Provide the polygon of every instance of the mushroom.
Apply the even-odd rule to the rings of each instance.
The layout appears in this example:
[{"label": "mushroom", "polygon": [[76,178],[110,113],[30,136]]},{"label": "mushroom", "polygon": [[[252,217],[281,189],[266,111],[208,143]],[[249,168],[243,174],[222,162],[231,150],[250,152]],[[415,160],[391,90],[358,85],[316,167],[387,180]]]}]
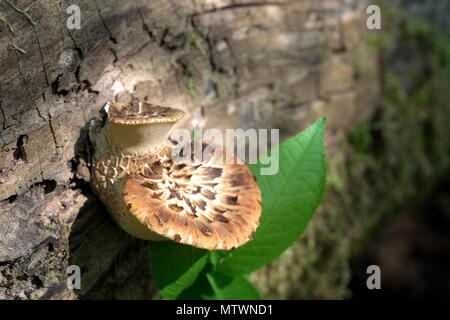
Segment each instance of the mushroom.
[{"label": "mushroom", "polygon": [[[216,249],[227,250],[237,248],[252,239],[259,222],[261,210],[261,193],[257,185],[256,180],[247,167],[234,156],[234,162],[230,164],[224,162],[225,149],[204,143],[199,146],[203,150],[207,147],[212,151],[208,159],[200,161],[194,154],[194,147],[189,162],[174,162],[171,157],[175,142],[168,139],[169,130],[185,115],[181,110],[136,101],[129,104],[115,103],[108,103],[106,124],[101,128],[97,127],[90,131],[94,151],[92,157],[92,189],[105,205],[112,217],[122,229],[136,237],[148,240],[170,240],[210,250]],[[193,146],[201,142],[191,141]]]}]

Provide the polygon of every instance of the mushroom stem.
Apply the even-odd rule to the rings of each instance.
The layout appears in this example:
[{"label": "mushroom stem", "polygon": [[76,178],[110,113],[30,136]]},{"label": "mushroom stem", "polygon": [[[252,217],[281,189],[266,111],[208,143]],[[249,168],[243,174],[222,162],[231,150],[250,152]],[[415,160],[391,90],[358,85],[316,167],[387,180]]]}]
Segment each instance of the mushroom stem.
[{"label": "mushroom stem", "polygon": [[168,123],[158,123],[138,124],[132,125],[117,123],[107,122],[104,128],[106,137],[111,145],[117,148],[117,150],[126,153],[140,155],[145,155],[151,152],[157,152],[167,138],[170,131],[176,122]]}]

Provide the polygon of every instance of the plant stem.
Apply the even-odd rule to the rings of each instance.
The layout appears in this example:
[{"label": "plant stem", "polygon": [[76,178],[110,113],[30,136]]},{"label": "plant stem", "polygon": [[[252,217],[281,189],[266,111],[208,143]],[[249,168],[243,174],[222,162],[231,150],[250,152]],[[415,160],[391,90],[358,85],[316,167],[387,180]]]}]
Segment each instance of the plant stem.
[{"label": "plant stem", "polygon": [[10,44],[13,49],[23,54],[27,53],[25,52],[27,51],[21,48],[16,46],[16,45],[12,43]]},{"label": "plant stem", "polygon": [[17,7],[11,3],[11,0],[4,0],[6,3],[8,5],[14,10],[18,13],[24,16],[29,23],[33,25],[33,26],[37,24],[29,14],[28,11],[30,9],[21,9]]},{"label": "plant stem", "polygon": [[3,22],[7,27],[9,31],[13,34],[15,33],[14,29],[10,22],[7,20],[5,16],[0,13],[0,22]]}]

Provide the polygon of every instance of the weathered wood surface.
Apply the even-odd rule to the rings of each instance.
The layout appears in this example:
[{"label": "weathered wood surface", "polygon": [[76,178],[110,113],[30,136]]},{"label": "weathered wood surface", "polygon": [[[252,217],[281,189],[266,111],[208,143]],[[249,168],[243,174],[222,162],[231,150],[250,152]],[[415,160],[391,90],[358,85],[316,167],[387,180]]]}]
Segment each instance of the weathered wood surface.
[{"label": "weathered wood surface", "polygon": [[[156,292],[149,270],[145,242],[132,238],[116,227],[88,187],[89,175],[83,162],[87,121],[99,115],[103,105],[109,100],[127,101],[132,95],[158,103],[184,109],[189,115],[183,125],[190,126],[193,115],[198,113],[201,105],[205,109],[208,127],[281,127],[285,136],[296,132],[321,115],[329,115],[328,127],[334,138],[343,136],[340,131],[371,112],[378,89],[373,80],[376,60],[357,71],[356,49],[362,40],[364,1],[338,0],[321,1],[305,0],[292,1],[194,0],[190,1],[142,0],[129,1],[117,0],[18,0],[13,3],[20,8],[27,8],[37,24],[33,26],[22,16],[1,2],[0,10],[16,29],[14,35],[0,23],[0,299],[79,298],[152,298]],[[75,263],[82,268],[82,289],[73,291],[66,288],[66,266]],[[75,3],[81,7],[81,30],[70,30],[66,27],[67,7]],[[27,52],[15,50],[13,44]],[[355,110],[360,104],[368,107]]]}]

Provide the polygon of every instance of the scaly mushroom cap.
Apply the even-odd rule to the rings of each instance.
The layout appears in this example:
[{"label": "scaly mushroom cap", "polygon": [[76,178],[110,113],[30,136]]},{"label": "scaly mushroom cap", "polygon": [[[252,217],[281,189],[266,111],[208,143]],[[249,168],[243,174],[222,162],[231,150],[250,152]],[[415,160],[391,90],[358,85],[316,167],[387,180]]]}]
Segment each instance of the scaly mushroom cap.
[{"label": "scaly mushroom cap", "polygon": [[[177,242],[211,250],[216,249],[228,250],[236,248],[244,244],[253,238],[254,233],[259,224],[261,209],[261,194],[254,177],[245,164],[239,163],[236,157],[234,164],[224,164],[220,160],[226,155],[224,150],[215,145],[210,158],[199,162],[192,153],[192,163],[174,163],[171,158],[171,149],[168,145],[159,153],[156,161],[144,165],[139,173],[129,177],[125,180],[123,197],[128,210],[142,223],[148,227],[151,231]],[[203,143],[202,150],[209,145]]]},{"label": "scaly mushroom cap", "polygon": [[108,120],[113,123],[123,124],[128,125],[160,123],[174,123],[180,120],[184,116],[184,112],[178,109],[177,109],[155,105],[147,102],[140,102],[136,101],[130,104],[120,103],[112,103],[108,104]]}]

